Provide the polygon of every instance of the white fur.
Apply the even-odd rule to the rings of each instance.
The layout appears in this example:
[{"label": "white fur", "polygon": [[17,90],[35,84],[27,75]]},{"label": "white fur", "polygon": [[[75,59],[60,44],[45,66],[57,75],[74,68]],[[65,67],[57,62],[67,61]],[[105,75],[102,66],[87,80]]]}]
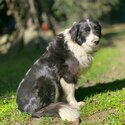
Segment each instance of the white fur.
[{"label": "white fur", "polygon": [[36,64],[39,62],[39,59],[35,61],[37,62],[33,63]]},{"label": "white fur", "polygon": [[24,80],[23,78],[19,85],[17,91],[19,90],[21,86],[24,81]]},{"label": "white fur", "polygon": [[75,121],[77,121],[78,120],[80,115],[79,112],[80,111],[78,111],[74,108],[70,107],[72,106],[66,105],[62,105],[62,106],[59,110],[59,114],[62,120]]},{"label": "white fur", "polygon": [[66,29],[64,32],[65,40],[67,43],[69,49],[73,54],[75,58],[72,58],[72,57],[66,60],[66,64],[69,66],[69,70],[74,74],[82,72],[81,71],[82,69],[82,71],[87,68],[90,67],[93,59],[91,52],[93,51],[93,48],[87,45],[86,42],[82,45],[81,46],[76,43],[77,42],[72,41],[71,37],[69,33],[69,29]]},{"label": "white fur", "polygon": [[[32,97],[29,101],[27,105],[25,105],[24,110],[25,111],[29,110],[29,108],[31,113],[35,110],[37,109],[37,105],[39,104],[36,104],[40,102],[40,97],[39,100],[38,98],[36,103],[36,99],[35,97]],[[33,104],[33,102],[34,102],[34,103]],[[30,108],[31,107],[33,108]]]},{"label": "white fur", "polygon": [[62,87],[66,97],[66,99],[71,106],[77,109],[80,109],[80,105],[84,103],[78,102],[77,102],[74,96],[75,92],[75,85],[72,83],[68,83],[62,78],[61,77],[60,83]]},{"label": "white fur", "polygon": [[87,24],[88,22],[89,27],[91,27],[89,19],[86,19]]},{"label": "white fur", "polygon": [[99,40],[99,37],[92,32],[92,28],[90,24],[89,19],[86,20],[88,25],[89,25],[90,29],[90,33],[88,37],[87,35],[86,42],[82,44],[85,45],[85,44],[91,47],[91,48],[95,48],[96,46],[94,42]]},{"label": "white fur", "polygon": [[26,73],[27,76],[30,71],[31,69],[31,67]]},{"label": "white fur", "polygon": [[[76,74],[74,75],[81,73],[82,70],[82,72],[86,69],[90,67],[93,59],[93,53],[95,50],[97,46],[94,42],[99,40],[99,37],[93,34],[95,33],[92,32],[92,28],[89,22],[89,20],[87,20],[87,22],[90,27],[90,34],[86,37],[86,41],[81,45],[77,44],[76,42],[71,39],[71,36],[69,32],[70,29],[66,29],[63,33],[65,37],[65,43],[67,44],[68,48],[71,52],[71,54],[68,59],[67,59],[65,63],[68,65],[69,69],[72,73],[72,74]],[[75,108],[79,109],[81,104],[83,104],[83,102],[77,102],[74,96],[75,89],[75,85],[72,83],[67,83],[62,77],[60,81],[60,82],[64,92],[66,95],[66,99],[70,105],[74,107]]]},{"label": "white fur", "polygon": [[84,42],[82,46],[87,45],[93,49],[96,47],[95,42],[96,41],[100,40],[99,39],[99,37],[93,34],[92,30],[91,29],[89,36],[87,36],[85,44]]}]

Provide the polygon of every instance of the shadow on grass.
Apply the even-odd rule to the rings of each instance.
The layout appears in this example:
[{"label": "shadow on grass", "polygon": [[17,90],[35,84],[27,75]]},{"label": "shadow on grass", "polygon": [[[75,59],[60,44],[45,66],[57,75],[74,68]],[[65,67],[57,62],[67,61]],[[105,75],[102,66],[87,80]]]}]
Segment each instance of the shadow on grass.
[{"label": "shadow on grass", "polygon": [[125,34],[125,30],[123,31],[124,30],[120,31],[116,31],[104,34],[103,37],[107,39],[112,39],[110,38],[114,37]]},{"label": "shadow on grass", "polygon": [[116,31],[104,34],[102,36],[100,44],[102,47],[106,47],[113,46],[114,48],[114,44],[116,40],[116,39],[120,39],[120,37],[124,35],[125,37],[125,30],[120,30],[122,31]]},{"label": "shadow on grass", "polygon": [[[15,92],[19,83],[24,76],[26,72],[35,61],[36,60],[38,59],[45,50],[46,47],[48,43],[48,41],[45,41],[43,38],[39,37],[40,38],[35,38],[31,40],[31,42],[23,47],[18,44],[20,43],[15,44],[12,48],[11,47],[7,54],[0,55],[0,96],[2,96],[7,93],[14,92]],[[86,88],[80,88],[76,93],[78,99],[82,99],[86,97],[85,96],[93,95],[93,94],[101,92],[108,91],[107,89],[111,88],[110,89],[110,90],[114,88],[116,89],[123,85],[124,88],[125,84],[120,81],[115,81],[115,82],[104,84],[99,84],[95,86]],[[104,38],[106,42],[104,43],[103,39],[102,41],[102,46],[113,46],[113,42],[111,39],[116,36],[124,34],[123,33],[123,31],[119,32],[113,32],[103,35]],[[119,84],[121,85],[117,85],[117,83]]]},{"label": "shadow on grass", "polygon": [[26,72],[33,64],[41,55],[45,50],[47,45],[48,45],[48,41],[46,41],[42,38],[38,37],[33,39],[28,43],[30,44],[25,45],[21,48],[20,44],[18,43],[17,43],[10,48],[8,52],[9,53],[4,54],[0,54],[0,96],[8,95],[9,94],[14,92],[15,93],[18,86],[20,82],[24,76]]},{"label": "shadow on grass", "polygon": [[100,83],[93,86],[86,87],[82,88],[84,87],[80,87],[77,91],[76,89],[76,99],[79,101],[83,100],[85,97],[89,97],[95,95],[95,94],[104,93],[108,91],[115,91],[125,88],[125,79],[121,79],[123,80],[117,80],[107,83]]}]

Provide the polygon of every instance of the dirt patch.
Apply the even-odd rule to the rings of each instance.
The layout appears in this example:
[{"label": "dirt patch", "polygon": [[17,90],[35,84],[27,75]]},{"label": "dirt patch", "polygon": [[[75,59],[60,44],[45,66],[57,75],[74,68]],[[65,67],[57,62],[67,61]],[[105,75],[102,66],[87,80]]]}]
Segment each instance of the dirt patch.
[{"label": "dirt patch", "polygon": [[38,125],[39,121],[40,123],[40,118],[31,118],[27,121],[26,125]]},{"label": "dirt patch", "polygon": [[122,100],[122,105],[124,105],[125,107],[125,99],[123,102]]},{"label": "dirt patch", "polygon": [[102,123],[108,115],[113,114],[115,114],[115,110],[113,109],[109,109],[109,110],[97,112],[89,116],[88,115],[87,121],[89,121],[89,123]]}]

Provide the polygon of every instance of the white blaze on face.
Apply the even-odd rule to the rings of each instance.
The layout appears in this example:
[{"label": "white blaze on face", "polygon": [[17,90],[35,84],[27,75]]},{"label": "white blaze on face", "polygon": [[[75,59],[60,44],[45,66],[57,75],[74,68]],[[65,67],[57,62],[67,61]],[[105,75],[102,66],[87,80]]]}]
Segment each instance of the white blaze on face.
[{"label": "white blaze on face", "polygon": [[90,30],[90,34],[87,36],[86,41],[87,45],[91,46],[95,46],[96,45],[95,42],[96,41],[100,40],[99,39],[99,37],[93,33],[92,28],[90,24],[90,22],[88,18],[87,21],[86,19],[88,26],[89,24]]}]

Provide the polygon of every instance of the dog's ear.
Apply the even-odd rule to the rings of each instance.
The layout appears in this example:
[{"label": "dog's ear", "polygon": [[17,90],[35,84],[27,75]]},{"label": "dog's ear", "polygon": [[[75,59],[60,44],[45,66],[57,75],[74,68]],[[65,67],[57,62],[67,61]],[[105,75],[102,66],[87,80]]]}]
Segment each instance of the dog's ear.
[{"label": "dog's ear", "polygon": [[71,39],[74,41],[76,41],[78,35],[79,27],[78,23],[75,22],[69,32],[71,36]]}]

